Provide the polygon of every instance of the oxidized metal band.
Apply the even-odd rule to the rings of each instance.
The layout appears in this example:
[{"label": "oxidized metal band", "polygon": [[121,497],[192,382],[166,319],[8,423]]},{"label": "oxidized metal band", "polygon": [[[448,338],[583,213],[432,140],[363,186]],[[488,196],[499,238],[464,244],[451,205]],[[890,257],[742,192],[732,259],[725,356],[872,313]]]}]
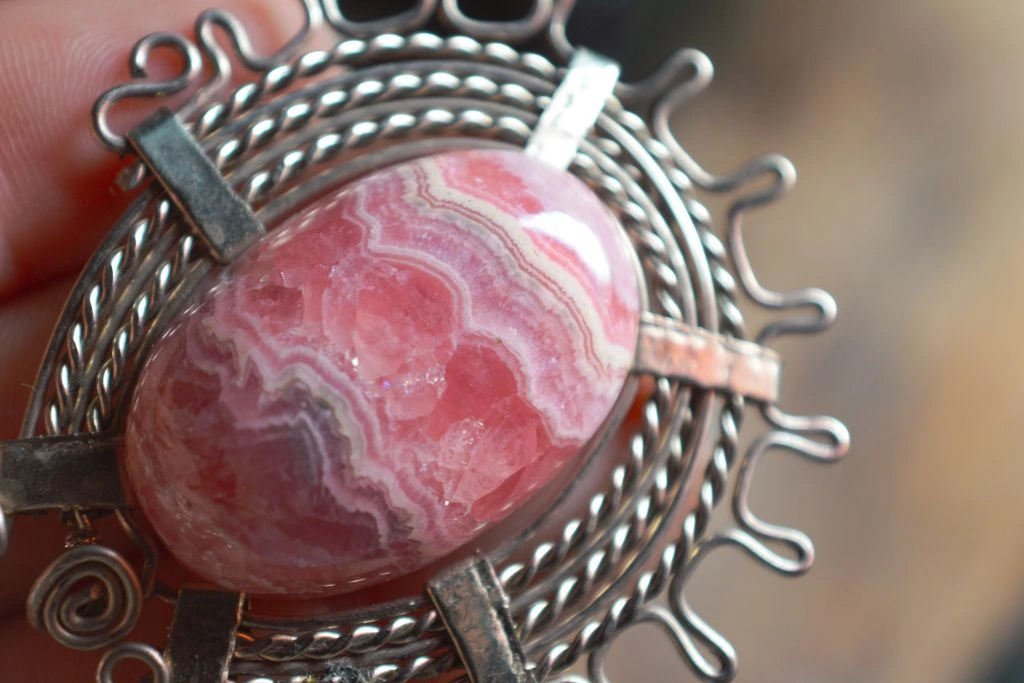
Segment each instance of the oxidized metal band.
[{"label": "oxidized metal band", "polygon": [[[107,683],[122,658],[142,659],[157,681],[407,681],[465,671],[473,681],[524,680],[606,681],[604,656],[617,635],[634,623],[660,625],[696,674],[707,680],[731,680],[737,661],[730,643],[688,608],[683,589],[698,564],[715,547],[736,546],[779,573],[797,575],[810,569],[814,548],[803,532],[764,522],[748,506],[754,468],[764,453],[782,449],[816,461],[836,461],[848,451],[849,435],[835,418],[788,415],[776,405],[781,364],[767,345],[778,336],[824,331],[835,320],[835,302],[821,289],[774,292],[757,281],[743,241],[745,214],[780,197],[796,180],[792,165],[780,156],[764,156],[726,177],[711,175],[692,160],[669,129],[671,114],[711,81],[711,63],[699,51],[681,50],[645,82],[622,84],[615,63],[569,43],[564,32],[573,1],[536,0],[531,16],[513,22],[485,22],[465,16],[455,0],[422,0],[400,16],[361,24],[345,17],[335,0],[305,0],[306,23],[300,34],[269,58],[255,55],[243,26],[227,12],[207,11],[197,21],[195,42],[175,34],[152,34],[135,45],[132,72],[142,74],[159,50],[175,50],[185,61],[180,77],[159,84],[143,79],[105,93],[95,104],[95,130],[111,150],[140,158],[120,180],[137,198],[88,263],[58,323],[25,420],[22,440],[0,444],[0,542],[17,514],[56,510],[65,514],[73,545],[40,576],[28,603],[30,620],[69,648],[110,648],[98,676]],[[143,359],[213,263],[226,262],[316,194],[381,166],[439,151],[472,147],[521,148],[580,177],[618,217],[636,251],[644,308],[633,372],[615,410],[587,451],[578,481],[603,481],[594,491],[570,483],[543,517],[568,519],[557,531],[539,523],[512,533],[498,546],[445,570],[406,598],[325,616],[282,618],[258,613],[243,594],[165,585],[157,578],[158,546],[142,532],[119,470],[118,448],[129,397]],[[162,109],[123,137],[108,124],[109,109],[125,97],[162,98],[194,87],[196,92],[175,114]],[[162,653],[152,644],[121,642],[151,598],[176,604],[175,622]],[[114,513],[146,558],[137,568],[92,538],[91,518]],[[736,193],[720,238],[696,192]],[[734,475],[733,529],[707,536],[708,521]],[[740,454],[739,431],[748,405],[760,411],[769,429]],[[751,335],[744,326],[740,298],[781,315]],[[622,419],[644,377],[651,379],[637,428]],[[303,51],[308,35],[327,26],[339,34],[334,48]],[[563,673],[582,656],[589,659],[588,675]],[[542,52],[520,52],[515,44],[546,45]],[[254,80],[233,88],[239,67]],[[442,33],[422,32],[435,21],[448,28]]]}]

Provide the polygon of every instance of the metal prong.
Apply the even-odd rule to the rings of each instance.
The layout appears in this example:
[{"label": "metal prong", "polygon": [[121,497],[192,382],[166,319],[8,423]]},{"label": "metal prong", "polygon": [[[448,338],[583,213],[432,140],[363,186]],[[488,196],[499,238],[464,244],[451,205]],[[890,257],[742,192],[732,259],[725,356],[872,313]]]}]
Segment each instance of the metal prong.
[{"label": "metal prong", "polygon": [[555,91],[550,104],[543,112],[528,142],[525,153],[560,169],[567,169],[573,160],[580,144],[589,132],[614,90],[620,74],[620,68],[617,63],[597,53],[581,48],[574,54],[562,82]]},{"label": "metal prong", "polygon": [[665,317],[646,313],[641,322],[634,372],[680,379],[704,388],[721,390],[741,395],[756,401],[774,403],[778,398],[781,369],[781,362],[776,352],[751,342],[733,339]]},{"label": "metal prong", "polygon": [[431,579],[427,586],[428,593],[453,640],[471,681],[475,683],[531,683],[535,680],[526,665],[525,657],[510,613],[508,597],[498,580],[490,562],[482,558],[474,558],[454,566]]},{"label": "metal prong", "polygon": [[13,514],[54,509],[79,509],[86,510],[126,508],[127,502],[118,467],[117,454],[120,438],[115,436],[77,434],[68,436],[45,436],[19,440],[0,442],[0,509],[7,514]]},{"label": "metal prong", "polygon": [[182,589],[179,593],[164,658],[169,666],[171,683],[221,683],[227,679],[228,665],[233,652],[242,613],[244,594],[214,590],[192,589]]},{"label": "metal prong", "polygon": [[170,110],[161,109],[144,121],[129,133],[129,141],[166,190],[187,221],[206,241],[219,261],[229,262],[254,241],[264,234],[264,228],[245,201],[234,192],[194,138]]}]

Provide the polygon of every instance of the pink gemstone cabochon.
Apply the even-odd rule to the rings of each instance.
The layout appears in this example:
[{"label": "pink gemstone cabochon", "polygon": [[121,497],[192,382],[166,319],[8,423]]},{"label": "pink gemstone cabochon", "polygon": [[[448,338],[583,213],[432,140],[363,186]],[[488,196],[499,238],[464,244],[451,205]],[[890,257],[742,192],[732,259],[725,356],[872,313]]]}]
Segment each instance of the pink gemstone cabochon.
[{"label": "pink gemstone cabochon", "polygon": [[360,179],[295,215],[234,262],[157,343],[136,386],[126,432],[126,468],[140,505],[169,550],[187,567],[222,587],[258,594],[337,594],[413,571],[457,549],[515,510],[552,479],[596,432],[620,394],[636,348],[640,299],[630,247],[614,217],[582,181],[515,151],[474,150],[440,154],[389,167]]}]

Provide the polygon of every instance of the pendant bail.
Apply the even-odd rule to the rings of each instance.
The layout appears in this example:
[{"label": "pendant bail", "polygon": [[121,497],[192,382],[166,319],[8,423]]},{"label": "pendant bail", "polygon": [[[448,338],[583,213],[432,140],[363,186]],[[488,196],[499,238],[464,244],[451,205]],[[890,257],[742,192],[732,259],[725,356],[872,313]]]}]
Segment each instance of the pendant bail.
[{"label": "pendant bail", "polygon": [[228,263],[266,232],[247,203],[236,194],[193,136],[170,110],[161,108],[129,133],[129,141],[144,162],[149,167],[192,228],[206,241],[218,261]]},{"label": "pendant bail", "polygon": [[509,599],[500,583],[490,562],[482,557],[476,557],[455,565],[431,579],[427,585],[428,594],[452,638],[472,683],[534,683],[535,679],[528,667],[510,610]]}]

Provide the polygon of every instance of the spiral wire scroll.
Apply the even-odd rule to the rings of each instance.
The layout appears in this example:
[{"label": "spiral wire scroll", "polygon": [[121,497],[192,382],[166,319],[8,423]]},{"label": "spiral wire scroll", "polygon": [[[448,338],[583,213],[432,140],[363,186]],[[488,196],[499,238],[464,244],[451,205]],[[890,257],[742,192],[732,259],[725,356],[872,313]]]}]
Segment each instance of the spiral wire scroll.
[{"label": "spiral wire scroll", "polygon": [[[106,123],[110,108],[126,97],[161,97],[197,88],[179,114],[232,186],[269,221],[294,207],[299,181],[340,183],[347,177],[324,169],[339,158],[358,175],[360,154],[380,148],[377,164],[433,151],[436,141],[523,145],[561,73],[547,58],[468,36],[518,43],[543,35],[562,62],[573,52],[564,32],[573,0],[538,0],[528,18],[484,24],[463,14],[455,0],[426,0],[393,19],[357,23],[345,17],[337,0],[304,0],[308,18],[299,34],[270,58],[256,55],[240,22],[228,13],[208,10],[196,23],[197,42],[158,33],[141,40],[130,57],[133,75],[144,78],[148,60],[158,48],[177,50],[184,58],[183,72],[167,82],[123,84],[101,96],[93,112],[98,134],[109,147],[123,153],[127,143]],[[697,674],[708,680],[728,680],[736,674],[736,654],[726,640],[692,612],[683,595],[685,583],[706,555],[724,545],[738,546],[774,570],[795,575],[810,568],[814,548],[803,533],[761,521],[750,509],[749,493],[756,464],[767,451],[784,450],[818,461],[838,460],[849,446],[845,428],[832,418],[790,416],[772,405],[760,408],[771,428],[742,458],[732,503],[737,528],[705,538],[712,511],[725,493],[736,458],[745,402],[658,379],[624,459],[612,472],[610,484],[554,539],[536,539],[527,560],[497,562],[525,648],[539,678],[555,676],[586,654],[592,681],[606,683],[604,658],[620,632],[637,622],[659,625]],[[782,157],[761,157],[737,173],[717,178],[689,158],[667,127],[672,111],[710,82],[710,62],[700,53],[684,49],[647,80],[620,88],[622,104],[651,116],[651,125],[612,99],[571,167],[614,210],[632,238],[645,273],[653,311],[739,338],[746,336],[736,296],[740,289],[757,305],[780,311],[810,308],[814,312],[770,323],[756,338],[763,344],[783,334],[816,332],[828,327],[836,315],[832,299],[818,290],[776,293],[757,282],[743,243],[742,220],[747,211],[775,200],[794,182],[792,166]],[[31,433],[40,421],[48,432],[101,431],[117,425],[138,364],[180,302],[209,266],[192,236],[182,233],[170,201],[151,186],[114,229],[82,276],[48,355],[49,376],[43,375],[25,426]],[[359,613],[323,619],[274,620],[248,615],[230,668],[234,681],[363,680],[400,681],[439,675],[458,665],[442,626],[421,596]],[[775,178],[770,188],[736,199],[728,213],[726,250],[692,191],[734,192],[765,175]],[[334,48],[297,54],[304,41],[323,21],[347,37]],[[145,595],[171,593],[153,582],[156,552],[126,516],[121,522],[146,553]],[[104,676],[124,657],[142,658],[160,679],[159,662],[142,646],[126,644],[108,654]],[[233,60],[259,77],[216,102],[231,78]],[[447,38],[418,32],[435,13],[443,23],[465,34]],[[124,184],[135,188],[145,177],[145,167],[136,164]],[[690,484],[698,489],[692,510],[681,505]],[[706,442],[711,415],[717,415],[717,443]],[[230,52],[216,41],[217,28],[227,35]],[[651,602],[667,591],[668,608]],[[214,75],[199,86],[204,64]]]},{"label": "spiral wire scroll", "polygon": [[67,551],[47,568],[33,586],[28,601],[28,617],[32,625],[43,630],[64,646],[80,650],[91,650],[101,648],[121,640],[135,627],[141,612],[142,592],[134,571],[122,557],[109,548],[93,545],[84,545]]}]

